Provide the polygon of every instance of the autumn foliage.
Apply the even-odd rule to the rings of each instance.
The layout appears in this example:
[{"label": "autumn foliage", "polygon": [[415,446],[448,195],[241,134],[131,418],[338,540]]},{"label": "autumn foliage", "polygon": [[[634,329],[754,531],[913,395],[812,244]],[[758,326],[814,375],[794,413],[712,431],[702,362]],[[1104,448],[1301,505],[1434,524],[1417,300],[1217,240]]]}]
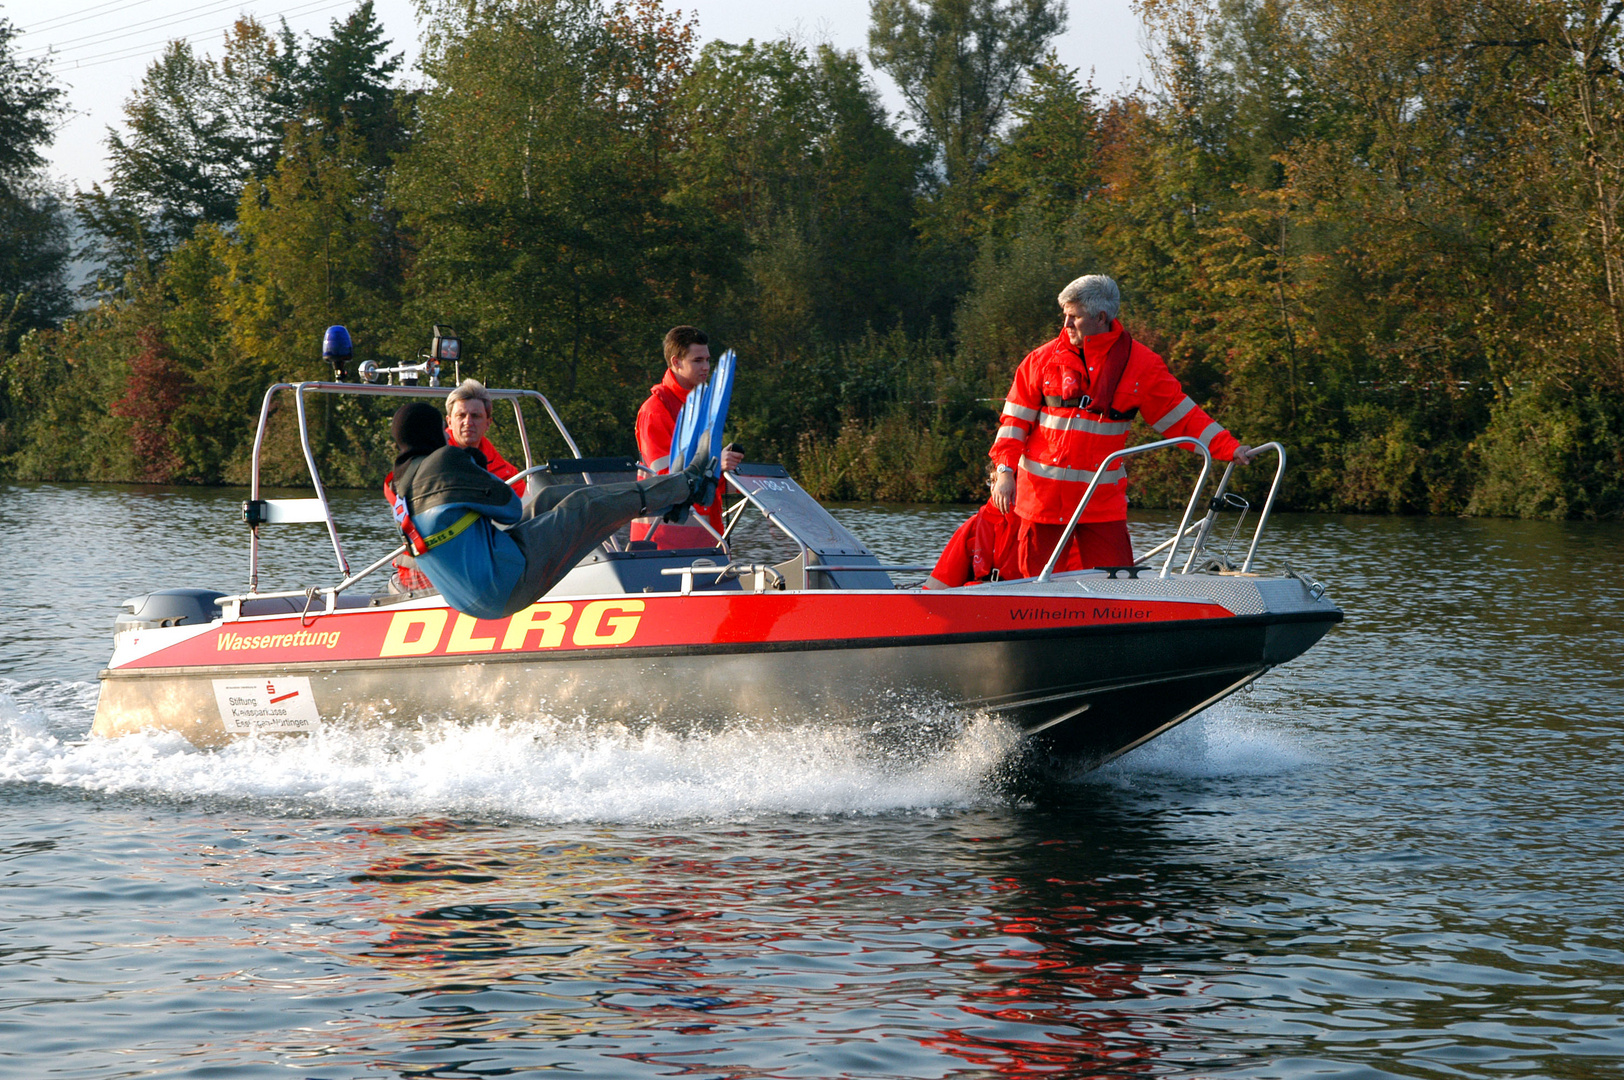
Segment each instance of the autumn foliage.
[{"label": "autumn foliage", "polygon": [[[1137,0],[1154,71],[1150,86],[1105,93],[1047,48],[1065,17],[1059,0],[873,0],[869,55],[902,89],[903,114],[889,112],[860,56],[793,40],[698,45],[698,24],[652,0],[430,0],[420,78],[406,91],[368,3],[304,43],[243,19],[218,63],[176,42],[130,101],[127,128],[111,142],[113,183],[80,197],[81,220],[101,247],[102,278],[93,309],[0,357],[0,459],[18,477],[241,482],[260,394],[271,381],[324,375],[317,348],[325,325],[349,325],[362,360],[415,357],[435,322],[461,331],[467,375],[548,392],[588,453],[631,453],[631,418],[659,372],[659,336],[675,322],[699,323],[743,358],[732,421],[753,460],[783,460],[815,493],[845,498],[978,499],[998,406],[1019,357],[1056,332],[1055,293],[1080,272],[1109,272],[1124,287],[1124,321],[1166,358],[1194,397],[1246,442],[1281,441],[1291,450],[1287,504],[1304,509],[1606,518],[1624,515],[1624,3],[1519,0]],[[338,482],[375,484],[389,458],[379,418],[347,405],[322,414],[318,439]],[[1140,505],[1170,499],[1189,462],[1167,461],[1136,470]],[[67,415],[90,435],[77,447],[54,435]],[[299,480],[299,455],[287,448],[281,480]]]},{"label": "autumn foliage", "polygon": [[139,350],[130,360],[125,394],[111,405],[111,413],[128,421],[129,439],[140,471],[137,479],[154,483],[170,483],[184,479],[186,463],[177,451],[172,425],[179,414],[181,405],[195,389],[156,327],[141,328],[137,338]]}]

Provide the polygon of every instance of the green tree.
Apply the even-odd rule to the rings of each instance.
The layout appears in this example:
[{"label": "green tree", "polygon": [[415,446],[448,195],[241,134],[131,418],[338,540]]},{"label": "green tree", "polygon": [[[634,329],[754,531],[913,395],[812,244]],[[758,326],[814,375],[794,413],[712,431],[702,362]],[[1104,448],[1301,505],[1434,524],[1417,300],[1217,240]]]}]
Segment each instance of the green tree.
[{"label": "green tree", "polygon": [[111,163],[109,186],[95,184],[76,198],[78,216],[91,237],[90,254],[101,264],[102,276],[95,289],[116,295],[152,282],[163,259],[201,224],[231,222],[244,181],[267,174],[275,166],[286,124],[298,116],[298,101],[289,86],[300,65],[298,43],[284,23],[279,39],[253,18],[241,18],[227,34],[222,62],[197,56],[185,41],[175,41],[148,69],[142,83],[125,105],[126,134],[109,129],[106,143]]},{"label": "green tree", "polygon": [[968,213],[974,185],[990,157],[1013,98],[1031,68],[1041,59],[1048,42],[1065,28],[1065,6],[1051,0],[871,0],[870,55],[876,65],[892,76],[935,156],[948,193],[958,193],[950,203],[949,221],[956,221]]},{"label": "green tree", "polygon": [[374,349],[392,333],[398,316],[400,276],[392,223],[376,203],[363,146],[342,138],[330,149],[321,131],[290,131],[278,168],[264,180],[251,180],[243,191],[235,229],[214,243],[222,277],[221,304],[237,352],[244,357],[265,358],[265,375],[312,377],[322,376],[317,337],[330,323],[343,323]]},{"label": "green tree", "polygon": [[0,18],[0,181],[11,180],[34,173],[46,163],[40,152],[51,140],[53,122],[61,110],[62,89],[52,83],[43,57],[29,61],[18,58],[13,43],[19,31],[8,20]]},{"label": "green tree", "polygon": [[822,46],[814,55],[792,40],[737,45],[714,41],[703,50],[684,91],[684,141],[672,167],[681,184],[674,198],[708,207],[733,229],[714,240],[716,248],[734,246],[745,267],[726,323],[762,357],[786,358],[807,348],[812,326],[835,341],[855,338],[869,326],[887,326],[908,310],[917,156],[890,128],[876,94],[854,55]]},{"label": "green tree", "polygon": [[591,444],[623,453],[648,358],[667,325],[713,304],[714,275],[698,253],[716,223],[701,209],[665,200],[669,178],[659,165],[673,139],[666,103],[692,62],[692,28],[660,14],[656,3],[605,8],[588,0],[503,3],[447,7],[431,15],[423,64],[433,83],[420,100],[412,146],[394,170],[394,198],[415,238],[411,285],[421,322],[449,323],[461,331],[477,373],[488,381],[537,385],[566,404],[573,423]]},{"label": "green tree", "polygon": [[112,195],[104,198],[99,184],[92,189],[91,203],[105,205],[116,202],[149,223],[148,239],[156,253],[165,252],[189,236],[199,223],[223,223],[232,220],[242,183],[249,176],[246,137],[232,124],[232,98],[214,60],[198,56],[184,40],[172,41],[159,60],[153,62],[125,109],[128,137],[110,130],[107,141]]},{"label": "green tree", "polygon": [[330,146],[342,135],[362,147],[362,158],[374,169],[384,169],[405,144],[405,129],[399,107],[399,92],[393,82],[403,60],[402,53],[388,54],[389,44],[376,18],[373,0],[363,0],[343,22],[333,20],[327,37],[309,39],[304,61],[288,74],[286,108],[323,132]]},{"label": "green tree", "polygon": [[1099,115],[1095,88],[1078,82],[1078,72],[1060,63],[1058,55],[1051,51],[1031,72],[1031,78],[1010,104],[1015,123],[1007,135],[997,140],[983,180],[980,202],[981,230],[1002,234],[1017,211],[1028,207],[1054,225],[1071,217],[1079,204],[1098,188],[1097,153]]},{"label": "green tree", "polygon": [[66,270],[72,253],[71,232],[67,212],[60,195],[43,181],[36,178],[18,178],[0,190],[0,358],[15,347],[17,337],[30,330],[55,325],[73,310]]},{"label": "green tree", "polygon": [[125,106],[125,132],[109,130],[110,181],[78,197],[80,217],[97,241],[96,253],[114,287],[132,271],[149,282],[157,264],[202,225],[233,222],[244,183],[268,176],[276,166],[290,124],[318,130],[331,147],[343,138],[359,144],[380,188],[390,157],[402,147],[404,136],[393,79],[402,57],[390,56],[370,0],[364,0],[343,22],[334,20],[326,37],[308,36],[302,45],[284,22],[276,35],[251,17],[239,19],[226,37],[221,61],[198,55],[186,41],[172,41]]},{"label": "green tree", "polygon": [[242,178],[268,176],[278,163],[288,125],[297,122],[305,111],[307,96],[302,88],[306,82],[309,59],[284,20],[276,33],[250,16],[239,18],[226,36],[220,63],[220,80],[225,89],[227,126],[238,135],[242,157],[238,168]]},{"label": "green tree", "polygon": [[69,253],[69,233],[59,195],[41,175],[44,160],[40,151],[51,141],[52,125],[61,110],[61,89],[52,83],[43,59],[25,61],[17,57],[12,44],[18,31],[7,21],[0,18],[0,358],[15,347],[17,336],[28,330],[53,324],[70,311],[65,271]]}]

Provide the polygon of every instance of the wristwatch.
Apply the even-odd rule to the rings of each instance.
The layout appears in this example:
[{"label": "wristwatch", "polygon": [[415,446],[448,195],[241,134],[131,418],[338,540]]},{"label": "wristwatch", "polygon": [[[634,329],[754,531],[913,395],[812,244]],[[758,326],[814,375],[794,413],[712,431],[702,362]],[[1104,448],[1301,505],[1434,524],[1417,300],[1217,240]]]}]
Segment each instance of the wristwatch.
[{"label": "wristwatch", "polygon": [[1013,474],[1015,470],[1006,464],[1000,463],[996,467],[996,471],[999,473],[1009,473]]}]

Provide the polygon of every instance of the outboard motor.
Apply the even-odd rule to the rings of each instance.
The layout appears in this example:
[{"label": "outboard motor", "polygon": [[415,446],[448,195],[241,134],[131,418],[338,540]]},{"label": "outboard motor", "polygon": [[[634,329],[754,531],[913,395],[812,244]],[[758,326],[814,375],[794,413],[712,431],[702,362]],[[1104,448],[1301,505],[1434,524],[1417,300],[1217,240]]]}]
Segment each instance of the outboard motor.
[{"label": "outboard motor", "polygon": [[219,591],[191,588],[177,588],[157,591],[126,600],[121,606],[122,611],[115,621],[115,635],[132,630],[151,629],[184,625],[194,626],[208,623],[222,614],[217,600],[228,594]]}]

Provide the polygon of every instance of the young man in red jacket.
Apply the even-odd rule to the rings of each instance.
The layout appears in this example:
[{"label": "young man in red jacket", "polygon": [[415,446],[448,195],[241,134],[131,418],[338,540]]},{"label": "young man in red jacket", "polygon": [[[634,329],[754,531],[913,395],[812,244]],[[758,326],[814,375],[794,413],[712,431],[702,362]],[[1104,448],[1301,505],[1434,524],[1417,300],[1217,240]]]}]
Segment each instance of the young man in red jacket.
[{"label": "young man in red jacket", "polygon": [[[696,327],[679,325],[667,332],[663,342],[666,370],[661,383],[651,388],[649,397],[641,406],[636,421],[636,436],[640,460],[657,474],[669,473],[669,454],[679,412],[691,391],[711,378],[711,357],[706,333]],[[655,517],[634,520],[631,531],[632,540],[650,539],[663,549],[714,547],[718,541],[700,525],[670,525]],[[693,506],[693,514],[705,516],[717,533],[722,532],[722,489],[719,485],[715,499],[705,506]],[[729,448],[720,453],[723,471],[735,470],[743,459],[742,453]]]},{"label": "young man in red jacket", "polygon": [[[1075,508],[1107,455],[1124,447],[1133,415],[1138,414],[1163,438],[1189,436],[1198,439],[1218,461],[1249,462],[1252,451],[1214,421],[1186,394],[1161,357],[1131,337],[1117,320],[1121,296],[1114,280],[1102,275],[1086,275],[1071,282],[1058,294],[1064,322],[1059,337],[1033,351],[1020,363],[1004,405],[1001,424],[990,453],[998,472],[990,501],[1001,510],[1014,509],[1020,518],[1018,555],[1022,577],[1040,574]],[[1103,475],[1055,567],[1057,571],[1132,564],[1134,558],[1126,526],[1126,473],[1119,462]]]}]

